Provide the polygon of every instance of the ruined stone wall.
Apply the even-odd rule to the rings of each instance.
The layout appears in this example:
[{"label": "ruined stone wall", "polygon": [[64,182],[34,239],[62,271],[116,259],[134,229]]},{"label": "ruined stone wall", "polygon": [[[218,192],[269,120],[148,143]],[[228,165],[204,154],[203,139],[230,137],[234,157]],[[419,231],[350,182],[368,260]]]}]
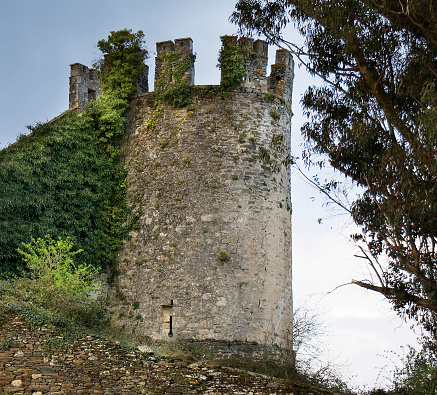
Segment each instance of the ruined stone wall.
[{"label": "ruined stone wall", "polygon": [[84,107],[90,100],[94,100],[101,95],[101,90],[98,81],[97,71],[79,63],[70,64],[69,101],[69,109],[78,109],[82,111]]},{"label": "ruined stone wall", "polygon": [[135,335],[164,340],[184,338],[251,341],[288,347],[292,329],[290,172],[285,160],[290,150],[291,97],[282,97],[291,94],[293,67],[291,57],[280,63],[286,66],[281,79],[267,80],[267,75],[254,69],[250,72],[265,79],[225,95],[206,95],[201,88],[193,99],[193,104],[183,109],[176,109],[164,104],[155,105],[153,93],[140,95],[132,105],[125,144],[128,173],[128,202],[138,222],[121,251],[110,292],[113,309],[113,325]]},{"label": "ruined stone wall", "polygon": [[[95,69],[91,69],[86,66],[79,63],[70,64],[69,95],[69,110],[76,109],[82,111],[87,103],[98,98],[102,93],[99,83],[98,71]],[[136,87],[138,94],[148,92],[148,66],[145,66],[144,72],[139,77]]]}]

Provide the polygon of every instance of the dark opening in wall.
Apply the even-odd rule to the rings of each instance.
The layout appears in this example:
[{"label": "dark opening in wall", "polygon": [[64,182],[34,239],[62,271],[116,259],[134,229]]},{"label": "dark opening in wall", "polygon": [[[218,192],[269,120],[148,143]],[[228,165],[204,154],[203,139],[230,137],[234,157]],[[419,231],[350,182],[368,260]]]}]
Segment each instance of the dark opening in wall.
[{"label": "dark opening in wall", "polygon": [[169,319],[169,331],[168,335],[169,337],[173,337],[173,316],[170,316]]},{"label": "dark opening in wall", "polygon": [[164,330],[167,331],[168,337],[173,337],[174,333],[173,332],[174,319],[173,314],[174,314],[173,307],[174,305],[173,300],[170,300],[170,304],[165,304],[160,306],[163,308],[164,322]]},{"label": "dark opening in wall", "polygon": [[88,101],[95,100],[97,98],[96,95],[96,91],[91,89],[88,89]]}]

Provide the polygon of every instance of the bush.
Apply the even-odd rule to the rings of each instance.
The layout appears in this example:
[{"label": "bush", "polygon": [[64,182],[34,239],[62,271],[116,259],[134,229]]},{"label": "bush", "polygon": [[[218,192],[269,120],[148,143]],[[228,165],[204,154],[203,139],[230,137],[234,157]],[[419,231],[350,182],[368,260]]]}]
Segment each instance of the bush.
[{"label": "bush", "polygon": [[20,278],[13,278],[9,280],[9,287],[4,285],[4,289],[15,302],[27,303],[31,306],[43,309],[59,317],[63,321],[71,322],[78,321],[82,323],[89,324],[93,321],[103,318],[104,314],[103,309],[99,302],[91,299],[88,295],[99,284],[93,280],[99,271],[91,265],[81,264],[76,265],[74,261],[75,256],[82,250],[73,251],[73,244],[70,238],[54,240],[48,235],[43,238],[32,239],[31,243],[24,243],[18,251],[22,258],[29,272],[27,276]]},{"label": "bush", "polygon": [[403,365],[400,367],[396,367],[393,374],[393,379],[390,391],[387,391],[388,394],[423,395],[433,395],[437,393],[437,357],[433,351],[425,349],[418,351],[408,345],[408,353],[404,356],[401,359]]}]

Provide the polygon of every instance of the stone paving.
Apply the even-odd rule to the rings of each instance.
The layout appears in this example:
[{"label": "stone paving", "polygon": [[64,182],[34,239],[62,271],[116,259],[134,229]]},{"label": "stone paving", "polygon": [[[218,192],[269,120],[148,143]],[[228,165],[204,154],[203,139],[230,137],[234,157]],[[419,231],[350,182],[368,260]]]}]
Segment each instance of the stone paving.
[{"label": "stone paving", "polygon": [[264,376],[222,367],[216,367],[201,363],[188,364],[181,361],[170,361],[158,358],[154,355],[146,352],[124,350],[115,344],[93,336],[87,336],[62,351],[49,348],[47,338],[53,343],[63,339],[56,330],[50,327],[32,328],[13,315],[0,316],[0,394],[31,395],[92,394],[245,394],[327,394],[331,392],[322,390],[308,391],[295,385]]}]

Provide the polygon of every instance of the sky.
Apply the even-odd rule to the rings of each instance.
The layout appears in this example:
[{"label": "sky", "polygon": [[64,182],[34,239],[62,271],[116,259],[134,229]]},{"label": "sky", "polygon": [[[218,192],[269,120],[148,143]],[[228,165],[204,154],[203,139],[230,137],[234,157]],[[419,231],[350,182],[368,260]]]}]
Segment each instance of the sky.
[{"label": "sky", "polygon": [[[78,62],[89,66],[100,57],[96,42],[108,36],[110,32],[126,28],[144,32],[150,56],[149,86],[153,85],[155,42],[191,37],[197,54],[195,84],[219,84],[220,70],[216,67],[221,35],[236,34],[237,28],[228,21],[235,5],[235,0],[210,1],[206,0],[141,0],[78,0],[74,1],[56,0],[0,0],[1,9],[0,18],[0,149],[14,142],[19,134],[28,133],[26,126],[49,120],[68,109],[69,64]],[[376,383],[383,384],[388,373],[380,370],[387,365],[391,370],[394,357],[390,350],[402,355],[401,345],[415,345],[415,336],[410,329],[411,323],[403,323],[392,311],[389,304],[376,294],[353,285],[340,286],[366,277],[366,267],[353,255],[358,252],[348,239],[354,229],[347,216],[326,207],[324,198],[309,186],[297,173],[293,172],[292,178],[293,230],[293,289],[295,305],[305,304],[317,310],[328,328],[328,335],[320,341],[325,349],[324,357],[336,364],[347,380],[353,384],[372,388]],[[300,107],[300,100],[307,87],[320,82],[313,79],[296,62],[293,99],[292,151],[297,158],[302,154],[300,127],[305,120]],[[301,42],[301,38],[290,29],[284,33],[289,41]],[[272,63],[275,47],[270,49],[270,63]]]}]

